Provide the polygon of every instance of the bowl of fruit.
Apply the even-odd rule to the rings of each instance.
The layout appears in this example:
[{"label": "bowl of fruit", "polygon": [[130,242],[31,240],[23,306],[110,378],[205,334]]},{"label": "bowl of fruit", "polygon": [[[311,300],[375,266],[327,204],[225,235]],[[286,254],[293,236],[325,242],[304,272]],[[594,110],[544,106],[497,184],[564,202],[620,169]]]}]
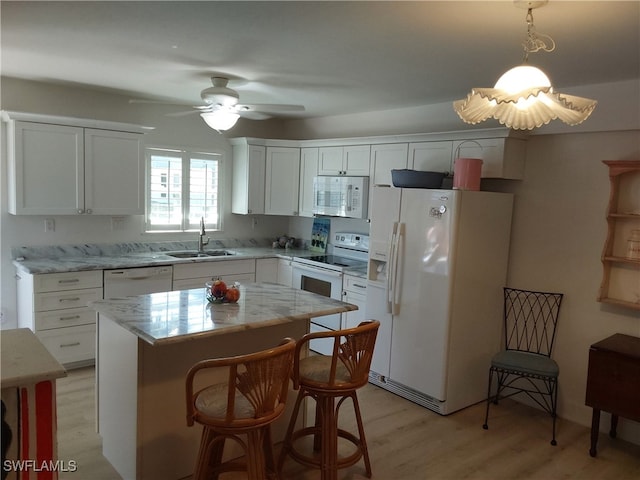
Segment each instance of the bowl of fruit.
[{"label": "bowl of fruit", "polygon": [[236,282],[232,285],[228,287],[225,282],[218,278],[213,280],[210,282],[206,282],[205,287],[205,294],[208,301],[212,303],[237,303],[240,297],[239,284]]}]

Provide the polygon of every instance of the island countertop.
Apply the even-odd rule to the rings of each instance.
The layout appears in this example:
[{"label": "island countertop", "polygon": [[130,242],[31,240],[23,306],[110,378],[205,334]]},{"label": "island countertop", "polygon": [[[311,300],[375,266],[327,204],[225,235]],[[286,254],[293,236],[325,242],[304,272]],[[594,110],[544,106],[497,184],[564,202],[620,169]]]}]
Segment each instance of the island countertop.
[{"label": "island countertop", "polygon": [[207,301],[204,287],[195,289],[157,293],[132,297],[114,298],[90,302],[89,306],[153,346],[187,341],[206,336],[220,335],[228,333],[274,325],[347,311],[357,310],[357,306],[304,291],[270,283],[253,283],[240,286],[240,299],[237,304],[228,303],[214,304]]}]

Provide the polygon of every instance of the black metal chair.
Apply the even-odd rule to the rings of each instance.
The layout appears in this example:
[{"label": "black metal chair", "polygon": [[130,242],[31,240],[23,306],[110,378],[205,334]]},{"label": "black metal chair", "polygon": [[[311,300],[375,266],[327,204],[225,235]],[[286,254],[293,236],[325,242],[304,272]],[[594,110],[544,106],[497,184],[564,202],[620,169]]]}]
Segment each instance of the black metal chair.
[{"label": "black metal chair", "polygon": [[[489,374],[488,390],[485,419],[483,428],[488,429],[489,406],[492,400],[496,405],[499,399],[507,398],[519,393],[524,393],[552,416],[553,428],[551,444],[556,446],[556,416],[559,368],[556,362],[550,358],[555,338],[555,333],[563,294],[521,290],[504,287],[504,323],[505,349],[492,358]],[[492,380],[495,373],[497,380],[496,394],[492,396]]]}]

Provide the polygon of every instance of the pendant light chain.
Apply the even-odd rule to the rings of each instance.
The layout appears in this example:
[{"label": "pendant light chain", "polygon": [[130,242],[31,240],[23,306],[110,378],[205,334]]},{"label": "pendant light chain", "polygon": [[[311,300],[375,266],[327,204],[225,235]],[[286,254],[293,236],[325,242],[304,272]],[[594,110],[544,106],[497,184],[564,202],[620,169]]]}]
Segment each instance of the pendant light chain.
[{"label": "pendant light chain", "polygon": [[542,50],[546,52],[552,52],[555,48],[555,41],[548,35],[537,33],[533,18],[532,8],[529,8],[526,15],[527,29],[527,38],[523,44],[524,50],[524,63],[527,62],[529,53],[534,53]]}]

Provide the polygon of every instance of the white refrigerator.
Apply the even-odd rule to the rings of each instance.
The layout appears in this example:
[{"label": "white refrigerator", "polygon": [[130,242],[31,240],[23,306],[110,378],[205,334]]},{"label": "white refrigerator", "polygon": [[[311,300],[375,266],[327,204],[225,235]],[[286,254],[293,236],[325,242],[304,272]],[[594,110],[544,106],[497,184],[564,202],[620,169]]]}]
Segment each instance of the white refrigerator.
[{"label": "white refrigerator", "polygon": [[502,289],[506,281],[513,200],[512,194],[455,190],[407,189],[375,185],[372,189],[372,217],[371,222],[366,317],[381,321],[370,374],[371,382],[439,413],[445,415],[486,399],[490,358],[500,349],[502,322]]}]

